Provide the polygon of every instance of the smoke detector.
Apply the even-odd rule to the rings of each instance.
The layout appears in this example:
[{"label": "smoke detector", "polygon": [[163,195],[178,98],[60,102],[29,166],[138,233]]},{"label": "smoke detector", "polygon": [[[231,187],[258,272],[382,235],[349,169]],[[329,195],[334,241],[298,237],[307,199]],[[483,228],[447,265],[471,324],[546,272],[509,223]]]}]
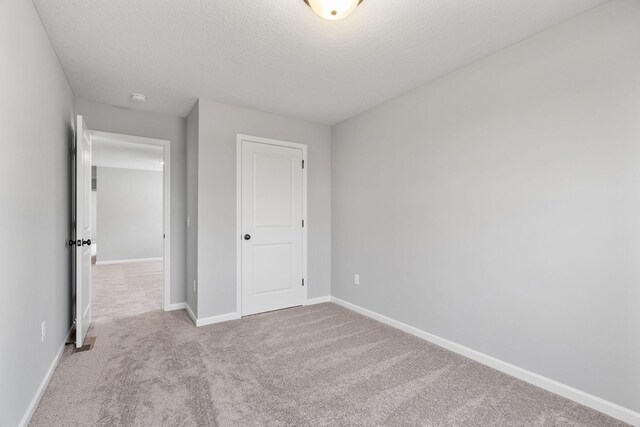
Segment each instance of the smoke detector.
[{"label": "smoke detector", "polygon": [[140,104],[144,103],[147,99],[145,95],[140,94],[136,93],[132,93],[130,98],[133,103]]}]

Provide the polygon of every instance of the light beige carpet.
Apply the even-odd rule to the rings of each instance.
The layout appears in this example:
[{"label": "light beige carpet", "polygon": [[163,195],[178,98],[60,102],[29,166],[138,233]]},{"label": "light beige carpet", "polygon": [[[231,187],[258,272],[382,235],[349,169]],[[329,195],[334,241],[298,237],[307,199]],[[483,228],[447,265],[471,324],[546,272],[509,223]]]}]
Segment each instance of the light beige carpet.
[{"label": "light beige carpet", "polygon": [[[93,351],[73,354],[66,351],[32,421],[33,426],[304,426],[328,425],[413,426],[618,426],[623,423],[411,336],[332,304],[328,303],[252,316],[236,321],[196,328],[185,311],[165,313],[159,310],[102,320],[94,324],[90,333],[98,337]],[[131,286],[141,278],[124,273],[121,277]]]},{"label": "light beige carpet", "polygon": [[136,315],[160,309],[162,305],[162,290],[163,268],[162,261],[155,261],[151,262],[128,263],[108,265],[92,265],[92,321],[98,323],[113,320],[117,318]]}]

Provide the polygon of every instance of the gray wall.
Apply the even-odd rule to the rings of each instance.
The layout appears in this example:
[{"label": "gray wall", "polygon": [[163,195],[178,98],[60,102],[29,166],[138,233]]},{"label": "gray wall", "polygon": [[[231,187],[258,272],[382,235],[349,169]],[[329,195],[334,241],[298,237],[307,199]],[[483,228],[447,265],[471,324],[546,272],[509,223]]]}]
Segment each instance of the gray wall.
[{"label": "gray wall", "polygon": [[[73,94],[31,1],[19,0],[1,0],[0,6],[0,142],[2,149],[0,160],[0,281],[3,305],[0,319],[0,426],[15,426],[20,422],[50,366],[67,337],[72,321],[71,311],[70,250],[67,243],[72,234],[70,223],[70,154],[73,143]],[[45,320],[47,327],[47,338],[41,344],[41,324]]]},{"label": "gray wall", "polygon": [[200,99],[199,104],[198,187],[198,261],[198,316],[202,318],[236,311],[236,247],[237,243],[236,228],[236,139],[238,133],[308,144],[308,298],[330,295],[331,267],[331,133],[330,127],[247,109],[230,106]]},{"label": "gray wall", "polygon": [[99,234],[97,258],[97,262],[155,258],[163,257],[163,172],[104,167],[97,167],[98,188],[97,193],[97,230]]},{"label": "gray wall", "polygon": [[170,276],[171,282],[170,303],[174,304],[186,301],[185,289],[186,271],[186,137],[186,119],[177,117],[121,108],[83,100],[76,99],[76,112],[86,118],[89,129],[93,130],[169,140],[171,141],[171,268]]},{"label": "gray wall", "polygon": [[95,246],[95,243],[97,243],[97,194],[95,190],[91,190],[91,234],[92,246]]},{"label": "gray wall", "polygon": [[189,226],[187,230],[187,278],[186,287],[187,303],[195,316],[198,317],[197,296],[197,289],[194,290],[193,282],[197,280],[197,268],[198,216],[198,151],[199,129],[199,100],[193,108],[187,119],[187,216],[189,219]]},{"label": "gray wall", "polygon": [[[332,295],[632,409],[640,411],[640,225],[640,1],[616,0],[333,127]],[[353,285],[353,273],[360,273],[360,286]]]}]

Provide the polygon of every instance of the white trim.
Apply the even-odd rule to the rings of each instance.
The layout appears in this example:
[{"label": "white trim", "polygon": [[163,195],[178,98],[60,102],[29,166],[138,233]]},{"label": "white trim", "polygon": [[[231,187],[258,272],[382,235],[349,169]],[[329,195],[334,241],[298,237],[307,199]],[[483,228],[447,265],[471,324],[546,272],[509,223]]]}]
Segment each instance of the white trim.
[{"label": "white trim", "polygon": [[158,257],[160,258],[154,258],[132,259],[118,260],[100,261],[96,261],[95,265],[105,265],[126,264],[130,263],[149,262],[153,262],[162,261],[163,257]]},{"label": "white trim", "polygon": [[66,344],[69,340],[73,331],[73,325],[64,341],[55,356],[37,390],[19,424],[19,427],[27,427],[36,410],[41,399],[65,350]]},{"label": "white trim", "polygon": [[186,302],[182,302],[180,303],[170,304],[166,310],[164,311],[174,311],[178,310],[187,309],[187,304]]},{"label": "white trim", "polygon": [[[108,132],[94,131],[90,131],[91,135],[112,140],[117,142],[143,144],[149,145],[160,146],[163,148],[163,177],[164,181],[163,186],[164,193],[163,202],[163,226],[164,230],[163,251],[163,289],[162,306],[163,310],[168,311],[171,304],[171,286],[170,282],[171,274],[170,268],[171,264],[171,218],[170,220],[171,206],[171,141],[159,139],[142,137]],[[96,265],[104,265],[106,262],[97,262]],[[124,260],[130,262],[136,262],[141,260]]]},{"label": "white trim", "polygon": [[242,200],[241,202],[242,186],[242,135],[238,133],[237,137],[236,158],[237,162],[236,167],[236,270],[236,312],[241,316],[242,312],[241,308],[242,296],[242,288],[241,284],[242,278],[242,251],[240,237],[238,236],[242,236],[242,222],[241,218],[242,212]]},{"label": "white trim", "polygon": [[188,303],[185,303],[187,312],[191,318],[195,326],[196,325],[197,327],[197,319],[191,308]]},{"label": "white trim", "polygon": [[303,261],[302,273],[305,284],[303,288],[303,305],[307,305],[309,282],[307,266],[307,255],[308,251],[307,244],[308,240],[307,199],[307,173],[308,169],[307,152],[307,145],[298,143],[258,137],[242,134],[237,134],[236,197],[236,228],[237,232],[236,255],[237,272],[236,277],[236,312],[240,319],[242,311],[242,254],[241,250],[242,222],[242,205],[241,201],[242,187],[242,142],[245,141],[291,148],[302,149],[302,159],[305,165],[302,171],[302,185],[303,191],[302,206],[303,212],[302,214],[305,225],[302,229],[303,235],[302,239]]},{"label": "white trim", "polygon": [[327,303],[332,301],[332,297],[330,296],[323,296],[325,297],[320,297],[308,299],[307,298],[303,305],[306,306],[314,305],[316,304]]},{"label": "white trim", "polygon": [[423,339],[444,348],[488,366],[536,386],[613,417],[636,426],[640,427],[640,413],[629,409],[548,378],[516,366],[475,350],[437,336],[401,322],[335,297],[331,297],[332,302],[358,313]]},{"label": "white trim", "polygon": [[240,317],[237,313],[233,312],[234,313],[229,313],[221,315],[213,316],[205,318],[198,318],[195,323],[197,327],[198,327],[234,320],[240,319]]}]

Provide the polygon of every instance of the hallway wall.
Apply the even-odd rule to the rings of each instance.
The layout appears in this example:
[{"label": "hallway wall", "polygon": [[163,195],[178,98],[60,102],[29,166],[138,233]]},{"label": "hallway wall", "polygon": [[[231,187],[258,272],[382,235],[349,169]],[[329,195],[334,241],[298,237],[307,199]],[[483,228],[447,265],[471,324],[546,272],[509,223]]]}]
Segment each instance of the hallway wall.
[{"label": "hallway wall", "polygon": [[97,199],[97,234],[98,239],[97,263],[106,262],[161,258],[163,254],[163,172],[107,167],[97,167],[98,180]]},{"label": "hallway wall", "polygon": [[[0,284],[3,305],[0,324],[0,426],[16,426],[25,421],[47,374],[63,348],[72,322],[70,249],[67,242],[71,236],[70,205],[71,169],[70,156],[73,142],[74,96],[31,0],[1,0],[0,5],[0,140],[2,151],[0,158],[0,237]],[[46,337],[41,343],[41,325],[46,321]]]}]

